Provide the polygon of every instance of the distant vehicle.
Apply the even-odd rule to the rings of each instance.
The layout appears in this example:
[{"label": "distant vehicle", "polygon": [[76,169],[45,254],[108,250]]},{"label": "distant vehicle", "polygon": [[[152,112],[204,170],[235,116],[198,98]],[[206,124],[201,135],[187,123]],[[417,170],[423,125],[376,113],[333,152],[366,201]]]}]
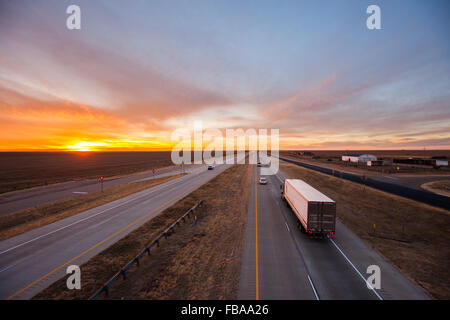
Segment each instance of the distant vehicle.
[{"label": "distant vehicle", "polygon": [[208,170],[213,170],[214,168],[214,166],[212,165],[208,165]]},{"label": "distant vehicle", "polygon": [[263,177],[260,177],[259,182],[261,184],[265,184],[263,185],[267,184],[267,179]]},{"label": "distant vehicle", "polygon": [[261,162],[258,162],[257,165],[259,167],[261,167]]},{"label": "distant vehicle", "polygon": [[329,237],[335,233],[336,215],[336,203],[331,199],[303,181],[298,179],[286,179],[281,188],[281,197],[289,204],[297,218],[302,232],[311,235],[322,237]]}]

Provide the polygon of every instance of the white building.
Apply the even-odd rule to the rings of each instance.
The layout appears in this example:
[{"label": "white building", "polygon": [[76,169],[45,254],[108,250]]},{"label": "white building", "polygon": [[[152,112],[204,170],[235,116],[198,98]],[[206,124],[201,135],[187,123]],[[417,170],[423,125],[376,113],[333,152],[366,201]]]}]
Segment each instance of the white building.
[{"label": "white building", "polygon": [[367,166],[380,166],[384,165],[384,161],[382,160],[370,160],[366,162]]},{"label": "white building", "polygon": [[436,162],[435,161],[435,166],[439,167],[440,166],[448,166],[448,160],[435,160]]},{"label": "white building", "polygon": [[344,154],[342,157],[342,161],[349,162],[361,162],[366,163],[369,161],[375,161],[377,160],[376,156],[368,154]]}]

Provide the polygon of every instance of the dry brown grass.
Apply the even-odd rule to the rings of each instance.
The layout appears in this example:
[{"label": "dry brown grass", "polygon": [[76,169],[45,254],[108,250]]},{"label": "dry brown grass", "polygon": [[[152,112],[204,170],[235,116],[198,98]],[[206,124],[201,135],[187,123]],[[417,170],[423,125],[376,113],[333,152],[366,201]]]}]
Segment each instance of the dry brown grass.
[{"label": "dry brown grass", "polygon": [[195,213],[198,217],[197,224],[183,224],[177,228],[175,233],[161,243],[161,247],[152,249],[151,256],[142,258],[139,267],[134,266],[127,274],[127,280],[118,279],[111,287],[109,298],[114,299],[206,299],[236,299],[240,273],[240,265],[251,178],[250,165],[235,165],[216,177],[122,239],[91,259],[81,267],[82,273],[82,290],[67,291],[64,277],[36,296],[35,299],[86,299],[96,291],[113,275],[168,226],[201,199],[205,200],[204,205]]},{"label": "dry brown grass", "polygon": [[[337,204],[337,217],[356,234],[413,281],[422,287],[433,297],[439,299],[450,299],[450,212],[411,200],[362,186],[358,184],[323,174],[291,164],[280,163],[281,170],[290,178],[297,178],[302,179],[333,199]],[[374,223],[377,231],[394,237],[410,239],[410,243],[379,238],[371,236]]]},{"label": "dry brown grass", "polygon": [[450,180],[441,180],[439,181],[435,181],[426,183],[420,186],[424,189],[444,196],[450,197]]},{"label": "dry brown grass", "polygon": [[0,241],[42,226],[46,225],[65,218],[101,205],[157,185],[182,176],[181,174],[171,176],[120,185],[105,189],[103,192],[99,191],[86,194],[50,203],[27,209],[21,211],[0,216]]}]

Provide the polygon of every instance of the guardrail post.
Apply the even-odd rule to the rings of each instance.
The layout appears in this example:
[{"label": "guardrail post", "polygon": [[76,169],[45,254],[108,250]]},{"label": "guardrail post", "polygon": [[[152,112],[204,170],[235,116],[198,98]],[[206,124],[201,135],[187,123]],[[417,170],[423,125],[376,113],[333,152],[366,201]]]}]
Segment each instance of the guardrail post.
[{"label": "guardrail post", "polygon": [[[196,205],[190,209],[181,217],[167,229],[166,229],[162,235],[161,235],[148,246],[144,250],[122,269],[119,272],[119,275],[114,275],[102,288],[89,298],[89,300],[94,300],[104,291],[107,298],[109,295],[109,285],[117,279],[121,274],[124,280],[126,280],[126,271],[131,265],[134,261],[139,267],[140,263],[140,258],[146,251],[149,256],[150,252],[152,246],[156,243],[157,247],[161,246],[160,245],[160,241],[163,236],[167,239],[170,234],[175,231],[175,226],[181,222],[181,221],[185,222],[194,211],[196,208],[201,206],[204,200],[200,200],[197,205]],[[195,219],[196,220],[198,219],[194,214]]]}]

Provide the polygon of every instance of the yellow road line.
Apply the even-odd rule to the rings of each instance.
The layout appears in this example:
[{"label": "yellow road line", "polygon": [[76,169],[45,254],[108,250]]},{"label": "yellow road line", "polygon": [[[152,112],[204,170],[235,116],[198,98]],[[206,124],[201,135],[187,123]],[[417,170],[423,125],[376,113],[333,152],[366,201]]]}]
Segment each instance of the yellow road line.
[{"label": "yellow road line", "polygon": [[[75,257],[69,260],[62,265],[58,267],[36,280],[20,290],[5,299],[9,300],[41,281],[57,271],[75,260],[81,257],[112,238],[117,235],[121,233],[130,227],[138,223],[153,213],[158,210],[177,199],[178,196],[169,200],[157,208],[151,211],[145,215],[116,232],[100,242],[91,247]],[[190,192],[191,192],[200,185],[200,183],[195,186],[184,193],[180,197],[180,199],[185,195]]]},{"label": "yellow road line", "polygon": [[255,214],[255,238],[256,258],[256,300],[259,300],[259,283],[258,268],[259,270],[258,263],[258,232],[257,225],[258,227],[257,218],[257,167],[255,166]]}]

